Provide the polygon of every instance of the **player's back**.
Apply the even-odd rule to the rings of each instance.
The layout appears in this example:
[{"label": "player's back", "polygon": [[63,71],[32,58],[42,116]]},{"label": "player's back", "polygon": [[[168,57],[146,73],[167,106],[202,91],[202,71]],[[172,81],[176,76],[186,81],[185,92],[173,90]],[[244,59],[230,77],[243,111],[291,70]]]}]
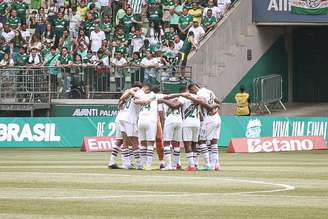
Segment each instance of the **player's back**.
[{"label": "player's back", "polygon": [[183,127],[199,127],[200,125],[200,119],[199,114],[200,110],[200,106],[192,101],[186,98],[182,97],[180,97],[179,100],[182,104],[183,125]]},{"label": "player's back", "polygon": [[139,120],[153,122],[157,122],[157,114],[158,110],[156,94],[152,92],[145,94],[140,98],[143,100],[149,100],[150,102],[151,103],[141,105],[139,108]]}]

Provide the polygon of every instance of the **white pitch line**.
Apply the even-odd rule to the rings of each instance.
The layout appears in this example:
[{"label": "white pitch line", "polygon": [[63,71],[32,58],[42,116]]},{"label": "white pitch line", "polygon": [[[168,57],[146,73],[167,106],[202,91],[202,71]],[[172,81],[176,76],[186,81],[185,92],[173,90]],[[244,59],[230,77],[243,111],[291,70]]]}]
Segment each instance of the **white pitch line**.
[{"label": "white pitch line", "polygon": [[[259,193],[274,193],[278,192],[294,190],[296,188],[290,185],[284,184],[261,181],[256,180],[238,179],[223,177],[196,177],[174,176],[152,176],[150,177],[163,178],[190,179],[202,180],[207,179],[216,180],[216,179],[220,180],[236,182],[252,184],[268,185],[271,186],[280,187],[280,189],[276,189],[255,191],[234,192],[230,193],[192,193],[160,192],[145,191],[135,190],[115,190],[118,191],[149,193],[146,195],[120,195],[98,196],[90,196],[86,197],[76,196],[50,197],[38,197],[16,198],[19,199],[101,199],[124,198],[132,198],[155,197],[172,197],[195,196],[201,196],[224,195],[222,196],[231,195],[242,195],[255,196]],[[139,175],[117,174],[112,174],[90,173],[55,173],[33,172],[0,172],[0,173],[16,173],[23,174],[21,173],[44,175],[68,175],[91,176],[98,176],[135,177],[146,177],[150,175]],[[91,189],[89,191],[105,191],[100,189],[95,190]],[[1,196],[0,196],[0,199],[10,198]],[[84,189],[88,191],[89,189]]]}]

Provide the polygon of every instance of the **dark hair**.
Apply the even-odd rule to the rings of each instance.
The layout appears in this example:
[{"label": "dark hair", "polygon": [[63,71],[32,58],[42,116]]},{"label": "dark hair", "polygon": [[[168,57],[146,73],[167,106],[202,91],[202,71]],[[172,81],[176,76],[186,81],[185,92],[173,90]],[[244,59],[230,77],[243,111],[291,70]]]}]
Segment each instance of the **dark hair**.
[{"label": "dark hair", "polygon": [[142,86],[145,87],[147,86],[151,88],[149,89],[152,89],[152,85],[149,83],[145,82],[145,84],[144,82]]},{"label": "dark hair", "polygon": [[150,89],[155,93],[156,93],[156,94],[160,92],[160,90],[159,86],[155,85]]},{"label": "dark hair", "polygon": [[192,83],[190,84],[189,84],[187,88],[188,88],[188,90],[192,89],[193,86],[195,86],[199,88],[199,87],[196,83]]},{"label": "dark hair", "polygon": [[136,82],[131,86],[134,87],[142,88],[142,83],[138,81]]},{"label": "dark hair", "polygon": [[244,92],[245,91],[245,87],[246,86],[242,85],[240,87],[240,92]]},{"label": "dark hair", "polygon": [[58,48],[55,46],[51,46],[50,50],[56,50]]},{"label": "dark hair", "polygon": [[179,88],[179,92],[181,93],[186,91],[187,89],[187,87],[185,86],[183,86]]}]

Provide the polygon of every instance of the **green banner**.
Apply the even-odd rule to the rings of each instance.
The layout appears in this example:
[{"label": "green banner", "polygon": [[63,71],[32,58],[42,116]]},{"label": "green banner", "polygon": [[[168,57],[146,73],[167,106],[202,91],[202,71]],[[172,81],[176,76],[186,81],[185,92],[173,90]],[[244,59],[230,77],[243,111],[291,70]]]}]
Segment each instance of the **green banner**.
[{"label": "green banner", "polygon": [[117,105],[109,104],[52,104],[51,109],[51,116],[54,117],[106,117],[116,117],[117,113]]},{"label": "green banner", "polygon": [[226,116],[222,116],[222,126],[220,138],[219,143],[220,146],[227,146],[231,138],[253,138],[266,137],[289,136],[325,136],[326,142],[328,118],[326,117],[276,117],[268,116],[248,117]]},{"label": "green banner", "polygon": [[90,118],[82,117],[78,118],[68,117],[36,117],[34,118],[1,118],[0,127],[0,147],[81,147],[83,136],[115,136],[115,117],[88,117]]},{"label": "green banner", "polygon": [[[115,117],[36,117],[34,118],[1,118],[0,125],[0,147],[81,147],[83,137],[88,136],[115,136]],[[222,126],[219,141],[219,146],[227,147],[231,138],[253,138],[266,137],[289,136],[323,136],[326,140],[327,132],[328,118],[324,117],[274,117],[268,116],[248,117],[222,116]]]}]

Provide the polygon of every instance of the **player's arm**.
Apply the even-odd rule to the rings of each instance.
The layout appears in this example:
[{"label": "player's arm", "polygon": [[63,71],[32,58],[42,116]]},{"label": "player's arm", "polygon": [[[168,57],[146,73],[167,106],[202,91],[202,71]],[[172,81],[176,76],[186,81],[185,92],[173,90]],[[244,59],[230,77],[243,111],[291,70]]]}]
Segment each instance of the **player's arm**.
[{"label": "player's arm", "polygon": [[119,102],[124,102],[130,95],[130,93],[128,89],[127,91],[125,91],[122,95],[119,100]]},{"label": "player's arm", "polygon": [[182,96],[182,94],[181,93],[177,93],[175,94],[171,94],[163,97],[163,99],[167,100],[176,98]]},{"label": "player's arm", "polygon": [[158,101],[159,103],[163,103],[170,107],[171,108],[172,108],[176,109],[181,107],[183,105],[177,100],[173,100],[159,99]]},{"label": "player's arm", "polygon": [[184,97],[190,100],[196,104],[198,104],[203,107],[207,110],[209,110],[209,111],[218,106],[214,105],[214,106],[208,104],[205,100],[205,99],[201,97],[196,95],[191,95],[190,93],[186,93],[182,95]]}]

